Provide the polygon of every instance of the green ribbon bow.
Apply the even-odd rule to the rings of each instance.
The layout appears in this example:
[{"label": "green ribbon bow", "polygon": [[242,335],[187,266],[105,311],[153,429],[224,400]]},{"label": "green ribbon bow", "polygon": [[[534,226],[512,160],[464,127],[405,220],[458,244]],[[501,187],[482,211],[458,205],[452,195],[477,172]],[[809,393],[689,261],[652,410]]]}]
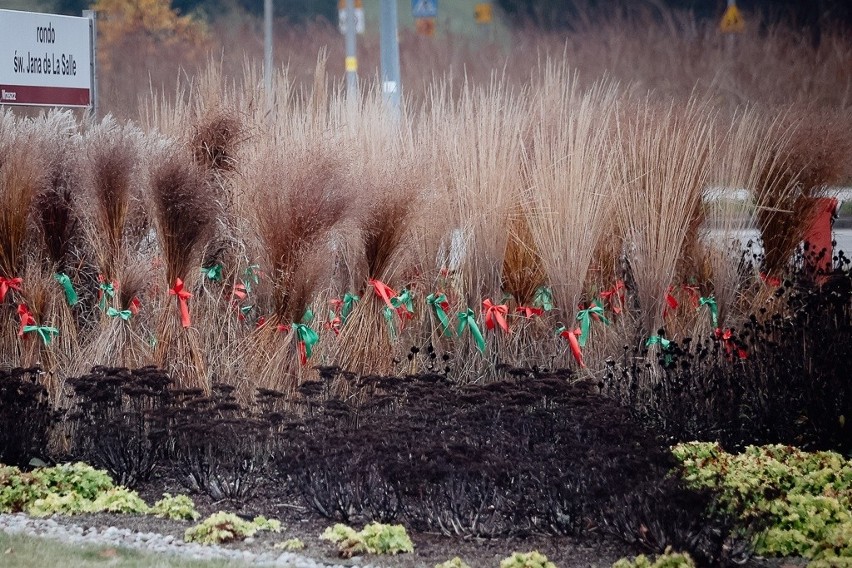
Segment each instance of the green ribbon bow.
[{"label": "green ribbon bow", "polygon": [[452,337],[452,333],[450,321],[448,315],[443,308],[442,304],[448,303],[445,294],[430,294],[426,299],[427,304],[432,307],[438,320],[439,320],[445,336]]},{"label": "green ribbon bow", "polygon": [[383,310],[383,315],[388,325],[391,339],[395,340],[397,335],[396,328],[394,322],[394,318],[395,312],[390,306],[385,306]]},{"label": "green ribbon bow", "polygon": [[589,336],[592,315],[596,315],[605,325],[610,325],[609,320],[605,317],[603,308],[595,305],[579,312],[576,318],[580,323],[581,334],[578,339],[578,342],[581,347],[585,347]]},{"label": "green ribbon bow", "polygon": [[340,314],[341,320],[341,324],[344,324],[354,308],[356,303],[361,299],[355,294],[347,292],[344,296]]},{"label": "green ribbon bow", "polygon": [[308,324],[313,320],[314,316],[314,315],[313,311],[309,308],[307,308],[301,320],[302,325],[303,324]]},{"label": "green ribbon bow", "polygon": [[718,328],[718,307],[715,298],[712,296],[708,297],[701,297],[699,300],[699,307],[706,305],[709,307],[711,318],[712,324],[714,328]]},{"label": "green ribbon bow", "polygon": [[106,306],[107,297],[114,298],[115,292],[114,283],[110,281],[111,282],[102,282],[98,285],[101,292],[101,297],[98,305],[101,310],[105,310]]},{"label": "green ribbon bow", "polygon": [[545,312],[554,310],[552,292],[550,288],[546,286],[541,286],[536,291],[532,303],[533,306],[542,308]]},{"label": "green ribbon bow", "polygon": [[296,331],[298,339],[305,345],[305,354],[307,358],[311,358],[313,346],[319,341],[319,335],[305,323],[293,323],[292,328]]},{"label": "green ribbon bow", "polygon": [[129,321],[133,314],[130,310],[122,310],[120,311],[112,307],[109,307],[106,312],[108,317],[113,317],[111,318],[119,317],[125,321]]},{"label": "green ribbon bow", "polygon": [[42,326],[30,325],[23,328],[24,333],[36,332],[42,340],[45,346],[50,344],[54,335],[59,335],[60,331],[56,327]]},{"label": "green ribbon bow", "polygon": [[406,311],[410,314],[414,314],[413,300],[413,296],[411,292],[406,288],[401,291],[398,295],[390,300],[394,308],[404,307]]},{"label": "green ribbon bow", "polygon": [[242,306],[239,308],[240,312],[244,317],[248,315],[254,307],[251,305],[245,305],[247,306]]},{"label": "green ribbon bow", "polygon": [[468,328],[476,343],[476,345],[480,352],[484,353],[486,349],[486,343],[480,329],[477,324],[475,315],[472,309],[469,308],[465,311],[457,314],[458,322],[456,333],[460,338],[463,334],[465,328]]},{"label": "green ribbon bow", "polygon": [[201,267],[201,272],[203,276],[210,280],[217,282],[222,282],[223,278],[223,266],[220,264],[216,264],[210,267]]},{"label": "green ribbon bow", "polygon": [[247,267],[244,272],[244,278],[242,279],[242,283],[245,287],[246,293],[251,293],[251,288],[252,284],[259,284],[259,277],[257,273],[259,269],[259,265],[253,264]]},{"label": "green ribbon bow", "polygon": [[657,344],[661,345],[662,349],[666,350],[669,348],[671,341],[667,339],[657,335],[653,335],[646,341],[645,346],[650,347],[653,345]]},{"label": "green ribbon bow", "polygon": [[[664,352],[668,350],[672,341],[657,335],[653,335],[646,341],[645,346],[650,348],[652,345],[659,344]],[[672,360],[672,354],[664,354],[664,363],[667,365],[671,364]]]},{"label": "green ribbon bow", "polygon": [[73,284],[69,276],[64,273],[57,273],[52,276],[63,287],[68,305],[71,307],[75,306],[79,301],[78,295],[74,289]]}]

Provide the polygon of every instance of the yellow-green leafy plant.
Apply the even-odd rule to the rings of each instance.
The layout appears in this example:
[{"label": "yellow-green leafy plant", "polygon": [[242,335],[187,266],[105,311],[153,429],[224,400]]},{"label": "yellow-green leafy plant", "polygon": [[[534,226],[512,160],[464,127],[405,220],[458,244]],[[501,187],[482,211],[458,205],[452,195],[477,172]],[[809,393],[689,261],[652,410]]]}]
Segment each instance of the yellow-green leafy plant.
[{"label": "yellow-green leafy plant", "polygon": [[151,513],[160,518],[166,518],[174,520],[196,520],[200,517],[200,513],[196,509],[194,503],[191,498],[185,495],[177,495],[173,496],[169,493],[164,493],[163,498],[156,502],[151,509]]},{"label": "yellow-green leafy plant", "polygon": [[252,521],[247,521],[232,513],[220,511],[211,515],[199,524],[185,530],[184,541],[205,544],[217,544],[243,540],[254,535],[260,531],[278,532],[280,528],[280,522],[262,517],[257,517]]},{"label": "yellow-green leafy plant", "polygon": [[301,539],[297,538],[291,538],[274,545],[274,548],[287,551],[299,551],[305,549],[305,544]]},{"label": "yellow-green leafy plant", "polygon": [[150,509],[148,506],[135,491],[120,486],[110,489],[99,494],[92,503],[90,509],[91,512],[103,512],[133,514],[144,514],[148,513]]},{"label": "yellow-green leafy plant", "polygon": [[749,446],[741,454],[728,454],[718,444],[694,442],[675,446],[672,451],[680,463],[680,475],[694,487],[709,487],[720,491],[720,502],[728,511],[737,515],[745,525],[756,523],[766,527],[755,539],[755,550],[758,554],[780,556],[798,555],[813,559],[825,559],[837,557],[852,557],[852,542],[847,537],[852,530],[852,461],[834,452],[805,452],[794,447],[781,445]]},{"label": "yellow-green leafy plant", "polygon": [[320,538],[337,544],[339,553],[343,557],[350,557],[360,554],[393,554],[413,552],[414,547],[403,525],[391,525],[379,523],[372,523],[367,525],[359,532],[346,525],[338,523],[324,531]]},{"label": "yellow-green leafy plant", "polygon": [[653,561],[644,555],[639,555],[631,561],[625,558],[619,560],[613,564],[613,568],[695,568],[695,564],[691,557],[686,553],[681,553],[673,552],[669,546],[662,555],[660,555]]},{"label": "yellow-green leafy plant", "polygon": [[435,568],[470,568],[470,566],[459,557],[457,555],[456,557],[441,563],[435,565]]},{"label": "yellow-green leafy plant", "polygon": [[547,557],[537,551],[533,551],[524,553],[516,552],[501,561],[500,568],[557,568],[553,562],[549,561]]}]

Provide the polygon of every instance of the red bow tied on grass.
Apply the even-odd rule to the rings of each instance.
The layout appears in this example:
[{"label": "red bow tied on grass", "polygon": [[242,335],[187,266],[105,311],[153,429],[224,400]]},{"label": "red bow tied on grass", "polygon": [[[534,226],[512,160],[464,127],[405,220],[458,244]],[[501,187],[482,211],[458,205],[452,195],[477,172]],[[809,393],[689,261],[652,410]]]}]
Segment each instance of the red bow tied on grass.
[{"label": "red bow tied on grass", "polygon": [[[617,280],[613,288],[602,292],[599,294],[601,299],[606,302],[612,311],[617,315],[621,313],[625,300],[625,283],[621,280]],[[617,298],[619,305],[615,305],[614,299]]]},{"label": "red bow tied on grass", "polygon": [[10,289],[12,290],[21,291],[22,282],[22,278],[10,278],[0,277],[0,304],[4,301],[6,295]]},{"label": "red bow tied on grass", "polygon": [[781,279],[775,276],[772,276],[766,273],[761,272],[760,275],[761,280],[766,284],[771,287],[779,287],[782,283]]},{"label": "red bow tied on grass", "polygon": [[396,310],[396,308],[391,301],[391,299],[396,297],[397,293],[391,288],[381,281],[374,279],[369,279],[368,281],[369,285],[373,287],[377,296],[379,296],[391,310]]},{"label": "red bow tied on grass", "polygon": [[748,355],[746,349],[739,345],[733,338],[732,329],[727,329],[723,330],[720,328],[715,328],[714,333],[715,337],[722,342],[727,355],[731,356],[735,349],[739,359],[743,360],[747,359]]},{"label": "red bow tied on grass", "polygon": [[673,291],[673,287],[671,285],[666,293],[665,299],[667,306],[664,310],[663,317],[667,317],[669,309],[676,310],[679,306],[679,301],[670,293]]},{"label": "red bow tied on grass", "polygon": [[505,333],[510,334],[511,332],[505,319],[508,312],[508,306],[504,304],[496,305],[489,299],[485,299],[482,304],[485,311],[485,318],[486,328],[492,331],[495,327],[495,321]]},{"label": "red bow tied on grass", "polygon": [[184,290],[184,283],[180,278],[176,278],[174,286],[169,290],[169,294],[177,297],[181,316],[181,321],[182,327],[187,328],[191,326],[190,316],[189,316],[187,300],[192,297],[192,294]]},{"label": "red bow tied on grass", "polygon": [[684,283],[681,287],[688,295],[694,308],[699,307],[699,302],[700,296],[699,291],[699,287],[685,284]]},{"label": "red bow tied on grass", "polygon": [[517,313],[522,314],[524,318],[530,319],[534,316],[542,316],[544,312],[543,308],[539,307],[519,306],[516,310]]},{"label": "red bow tied on grass", "polygon": [[25,327],[32,326],[36,325],[36,321],[32,315],[29,311],[27,305],[22,303],[18,305],[17,312],[20,319],[20,323],[18,333],[18,337],[23,337],[25,331]]},{"label": "red bow tied on grass", "polygon": [[578,328],[573,330],[569,330],[564,326],[560,326],[557,330],[557,334],[568,341],[572,354],[581,368],[587,368],[583,360],[581,349],[578,341],[578,337],[583,332]]},{"label": "red bow tied on grass", "polygon": [[128,309],[134,316],[138,314],[141,308],[141,302],[138,297],[134,296],[130,301]]}]

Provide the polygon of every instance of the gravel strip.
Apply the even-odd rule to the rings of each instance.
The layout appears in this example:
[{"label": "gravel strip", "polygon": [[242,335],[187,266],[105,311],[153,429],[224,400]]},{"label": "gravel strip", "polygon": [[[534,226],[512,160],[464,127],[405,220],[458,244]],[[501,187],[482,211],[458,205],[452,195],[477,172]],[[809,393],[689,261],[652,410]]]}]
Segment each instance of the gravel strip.
[{"label": "gravel strip", "polygon": [[232,560],[252,565],[275,566],[291,568],[346,568],[339,564],[329,564],[312,559],[293,552],[269,552],[257,553],[247,550],[233,549],[220,546],[186,543],[170,535],[164,535],[152,532],[136,532],[126,528],[83,526],[58,522],[52,518],[39,519],[21,513],[17,514],[0,514],[0,531],[10,534],[21,534],[49,538],[73,545],[89,545],[131,548],[151,553],[179,555],[194,560]]}]

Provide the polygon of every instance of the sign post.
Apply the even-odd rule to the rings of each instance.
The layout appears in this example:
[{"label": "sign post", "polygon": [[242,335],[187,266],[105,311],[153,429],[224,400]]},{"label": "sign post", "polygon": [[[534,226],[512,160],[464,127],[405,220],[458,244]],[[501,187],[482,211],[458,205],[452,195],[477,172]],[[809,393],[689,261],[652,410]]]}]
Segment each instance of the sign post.
[{"label": "sign post", "polygon": [[0,105],[62,106],[67,107],[90,107],[96,112],[94,57],[94,17],[75,17],[6,10],[0,10]]},{"label": "sign post", "polygon": [[397,20],[397,7],[396,0],[381,0],[380,36],[382,90],[384,99],[388,102],[396,118],[399,113],[401,94],[401,85]]}]

